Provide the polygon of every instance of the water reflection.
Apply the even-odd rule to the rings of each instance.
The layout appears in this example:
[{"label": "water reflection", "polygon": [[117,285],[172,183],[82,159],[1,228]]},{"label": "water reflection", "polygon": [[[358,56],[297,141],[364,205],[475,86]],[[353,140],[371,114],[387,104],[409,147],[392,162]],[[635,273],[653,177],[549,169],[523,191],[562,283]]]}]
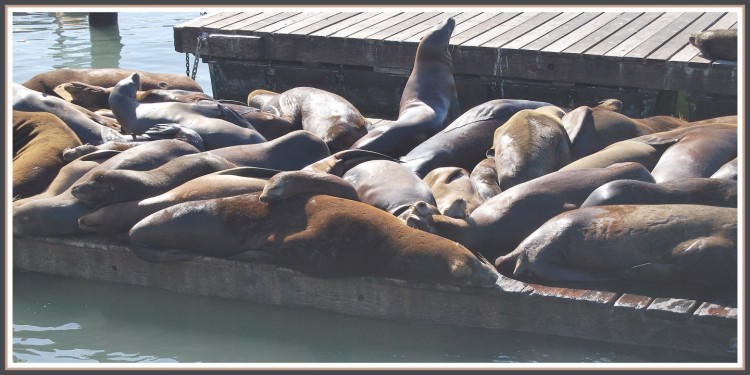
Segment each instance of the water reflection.
[{"label": "water reflection", "polygon": [[89,28],[91,48],[91,55],[92,59],[91,64],[92,68],[120,68],[121,53],[123,46],[122,39],[120,35],[119,24],[116,22],[110,25],[94,26],[89,23]]}]

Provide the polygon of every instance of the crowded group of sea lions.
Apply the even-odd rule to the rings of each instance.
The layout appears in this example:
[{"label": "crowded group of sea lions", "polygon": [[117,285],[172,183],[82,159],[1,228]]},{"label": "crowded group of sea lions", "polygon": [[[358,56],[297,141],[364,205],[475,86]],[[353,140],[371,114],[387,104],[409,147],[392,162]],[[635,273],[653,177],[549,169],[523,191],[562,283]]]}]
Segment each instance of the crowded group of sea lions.
[{"label": "crowded group of sea lions", "polygon": [[13,232],[15,236],[59,236],[95,233],[125,240],[137,257],[154,262],[175,262],[200,256],[275,263],[318,277],[372,276],[480,287],[494,286],[501,272],[510,277],[554,283],[623,280],[735,288],[737,281],[737,115],[691,122],[668,116],[634,119],[621,114],[622,103],[615,99],[571,109],[533,100],[495,99],[461,113],[453,77],[449,41],[456,23],[449,18],[426,33],[419,43],[412,72],[403,91],[397,119],[375,127],[345,98],[316,88],[300,87],[280,93],[251,89],[246,103],[213,99],[188,77],[116,69],[60,70],[42,73],[13,89]]}]

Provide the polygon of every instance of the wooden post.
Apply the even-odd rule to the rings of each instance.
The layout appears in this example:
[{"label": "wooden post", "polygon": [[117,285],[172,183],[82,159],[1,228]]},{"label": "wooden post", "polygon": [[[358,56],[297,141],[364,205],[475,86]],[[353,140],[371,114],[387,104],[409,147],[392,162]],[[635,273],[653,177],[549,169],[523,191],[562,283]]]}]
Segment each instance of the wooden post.
[{"label": "wooden post", "polygon": [[100,13],[90,12],[88,16],[89,20],[89,25],[95,27],[100,27],[116,25],[118,24],[118,13]]}]

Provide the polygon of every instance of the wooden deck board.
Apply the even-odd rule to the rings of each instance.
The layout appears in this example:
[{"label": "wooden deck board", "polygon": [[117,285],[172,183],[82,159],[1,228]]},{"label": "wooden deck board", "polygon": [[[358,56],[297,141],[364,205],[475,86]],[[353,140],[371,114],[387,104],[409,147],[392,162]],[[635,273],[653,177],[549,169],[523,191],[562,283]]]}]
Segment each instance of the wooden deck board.
[{"label": "wooden deck board", "polygon": [[366,27],[348,36],[348,38],[357,39],[380,39],[388,35],[379,36],[374,34],[382,34],[384,30],[393,27],[397,28],[399,23],[418,15],[418,12],[404,12],[394,16],[378,20],[378,23],[370,24]]},{"label": "wooden deck board", "polygon": [[464,42],[462,46],[466,47],[475,46],[481,46],[486,43],[511,30],[531,17],[535,16],[535,13],[528,14],[516,13],[507,13],[508,19],[504,20],[502,23],[491,29],[478,35],[471,39]]},{"label": "wooden deck board", "polygon": [[400,41],[410,43],[419,43],[423,35],[433,28],[436,25],[451,17],[457,22],[463,19],[461,12],[444,12],[431,19],[435,22],[430,22],[426,21],[412,28],[387,38],[386,40],[393,41]]},{"label": "wooden deck board", "polygon": [[574,30],[563,37],[543,48],[542,52],[558,53],[562,51],[592,34],[596,31],[622,14],[619,13],[601,13],[589,22],[587,22]]},{"label": "wooden deck board", "polygon": [[600,15],[600,13],[586,12],[579,15],[557,27],[539,38],[521,48],[523,50],[532,50],[537,51],[542,50],[546,47],[573,32],[596,17]]},{"label": "wooden deck board", "polygon": [[481,45],[482,47],[493,48],[506,48],[505,46],[512,41],[528,32],[532,31],[541,25],[553,18],[558,16],[561,13],[549,12],[537,13],[532,12],[528,13],[523,13],[510,21],[509,25],[512,26],[511,29]]},{"label": "wooden deck board", "polygon": [[388,26],[388,27],[383,28],[372,34],[364,38],[381,41],[389,38],[389,37],[398,35],[399,33],[406,32],[410,29],[427,21],[434,25],[438,23],[439,21],[435,19],[441,13],[435,12],[426,12],[422,13],[418,13],[399,22]]},{"label": "wooden deck board", "polygon": [[580,12],[564,12],[552,18],[538,27],[521,36],[520,36],[502,47],[506,49],[520,49],[540,38],[542,38],[550,32],[561,26],[567,22],[581,14]]},{"label": "wooden deck board", "polygon": [[228,17],[222,19],[211,23],[204,26],[204,28],[209,29],[215,29],[217,30],[225,28],[235,23],[240,22],[260,14],[261,13],[241,12],[243,13],[238,13],[232,16]]},{"label": "wooden deck board", "polygon": [[659,60],[661,61],[668,60],[676,53],[687,45],[689,45],[689,36],[693,33],[703,31],[717,21],[722,15],[718,15],[715,13],[705,13],[694,22],[687,26],[656,51],[647,57],[647,60]]},{"label": "wooden deck board", "polygon": [[321,12],[297,21],[275,31],[274,32],[278,34],[289,34],[293,32],[304,28],[320,21],[325,20],[336,15],[336,12]]},{"label": "wooden deck board", "polygon": [[329,37],[335,37],[346,38],[353,37],[353,35],[366,29],[372,27],[385,20],[393,18],[399,16],[402,12],[385,12],[377,15],[359,23],[352,25],[338,31]]},{"label": "wooden deck board", "polygon": [[630,12],[621,14],[613,20],[582,39],[563,50],[562,53],[572,55],[578,55],[588,50],[599,43],[603,40],[609,37],[628,24],[643,14],[642,12]]},{"label": "wooden deck board", "polygon": [[607,52],[603,55],[611,57],[621,58],[647,40],[680,16],[682,13],[664,13],[658,18]]},{"label": "wooden deck board", "polygon": [[258,33],[273,33],[280,29],[299,21],[308,18],[313,17],[319,13],[313,12],[304,12],[300,13],[287,13],[285,14],[281,13],[264,21],[261,25],[255,25],[255,31]]},{"label": "wooden deck board", "polygon": [[203,16],[191,21],[186,22],[180,25],[180,27],[200,28],[223,19],[237,15],[240,12],[218,12],[216,13],[209,13]]},{"label": "wooden deck board", "polygon": [[471,32],[479,25],[491,18],[495,17],[498,13],[485,12],[481,12],[470,19],[463,22],[458,23],[455,29],[451,39],[451,43],[455,45],[459,45],[470,38],[463,36],[464,33]]},{"label": "wooden deck board", "polygon": [[358,12],[341,12],[333,15],[323,20],[321,20],[305,27],[294,31],[289,33],[295,35],[307,35],[315,32],[338,22],[343,21],[359,14]]},{"label": "wooden deck board", "polygon": [[503,32],[506,28],[504,25],[507,21],[519,15],[519,12],[502,12],[482,21],[483,22],[473,25],[472,27],[457,35],[455,41],[451,38],[452,44],[464,46],[477,46],[484,42],[484,39],[492,39],[487,37],[482,37],[482,35],[493,36]]},{"label": "wooden deck board", "polygon": [[310,34],[312,36],[317,36],[326,37],[333,36],[333,34],[351,26],[362,22],[374,17],[382,15],[382,13],[363,12],[355,16],[330,25],[322,29],[316,31]]},{"label": "wooden deck board", "polygon": [[[682,51],[674,56],[669,60],[672,62],[683,62],[688,61],[691,66],[709,65],[712,61],[699,54],[701,52],[695,47],[689,44]],[[737,15],[734,13],[727,13],[722,18],[706,30],[730,29],[737,24]]]},{"label": "wooden deck board", "polygon": [[228,26],[224,29],[230,32],[242,33],[250,31],[255,31],[264,26],[277,21],[294,15],[294,13],[270,12],[264,12],[255,16]]},{"label": "wooden deck board", "polygon": [[[139,260],[125,244],[112,240],[93,236],[56,238],[13,238],[13,264],[16,269],[162,289],[171,291],[243,300],[300,308],[312,308],[351,315],[490,329],[512,330],[652,347],[657,347],[736,358],[737,319],[732,312],[732,307],[717,301],[701,305],[697,315],[690,313],[675,320],[673,314],[662,315],[645,313],[643,300],[651,297],[640,295],[635,296],[600,290],[553,287],[527,283],[501,276],[493,288],[469,288],[366,277],[358,278],[323,279],[269,264],[203,257],[172,263],[152,263]],[[678,304],[682,311],[694,310]]]},{"label": "wooden deck board", "polygon": [[590,56],[606,56],[606,53],[616,47],[648,25],[663,14],[662,13],[652,12],[648,12],[642,14],[634,20],[630,22],[591,48],[582,53],[585,55]]},{"label": "wooden deck board", "polygon": [[622,57],[630,59],[641,59],[645,58],[653,53],[670,40],[675,37],[678,32],[686,27],[700,17],[703,13],[695,12],[689,12],[681,15],[664,26],[642,43],[628,52]]}]

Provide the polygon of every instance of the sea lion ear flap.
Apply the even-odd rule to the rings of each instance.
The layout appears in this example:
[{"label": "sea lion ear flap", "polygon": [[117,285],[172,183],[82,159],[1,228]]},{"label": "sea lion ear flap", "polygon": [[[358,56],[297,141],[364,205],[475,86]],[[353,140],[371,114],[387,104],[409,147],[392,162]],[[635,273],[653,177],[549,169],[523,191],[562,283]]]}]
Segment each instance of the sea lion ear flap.
[{"label": "sea lion ear flap", "polygon": [[495,152],[494,148],[491,148],[486,151],[486,157],[487,157],[491,158],[495,156]]},{"label": "sea lion ear flap", "polygon": [[594,121],[592,109],[587,106],[581,106],[571,111],[564,115],[561,121],[567,133],[572,144],[575,144],[577,138],[584,134],[594,132]]}]

